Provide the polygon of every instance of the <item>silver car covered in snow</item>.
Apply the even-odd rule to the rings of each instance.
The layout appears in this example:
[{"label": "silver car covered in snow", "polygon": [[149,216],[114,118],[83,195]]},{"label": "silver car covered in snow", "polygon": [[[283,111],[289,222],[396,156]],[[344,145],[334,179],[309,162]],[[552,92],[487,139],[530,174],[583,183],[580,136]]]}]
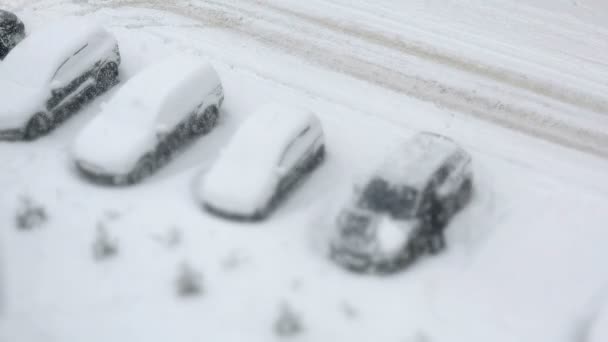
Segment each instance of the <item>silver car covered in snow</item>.
[{"label": "silver car covered in snow", "polygon": [[472,193],[472,181],[471,156],[450,139],[433,133],[420,133],[389,155],[386,161],[364,186],[356,191],[351,201],[337,216],[335,234],[330,245],[331,256],[335,261],[349,269],[362,272],[390,273],[403,268],[425,253],[437,254],[445,245],[443,230],[453,215],[469,203]]},{"label": "silver car covered in snow", "polygon": [[198,57],[186,55],[176,55],[148,67],[126,82],[103,108],[102,112],[91,121],[78,135],[73,146],[73,157],[78,168],[84,175],[95,181],[110,184],[130,184],[135,183],[150,175],[161,166],[168,162],[175,152],[197,137],[210,131],[216,126],[224,96],[223,89],[218,75],[213,67],[206,61]]},{"label": "silver car covered in snow", "polygon": [[120,63],[120,56],[117,42],[113,36],[102,27],[82,19],[66,18],[34,32],[16,46],[0,65],[0,139],[7,140],[34,139],[49,132],[53,128],[77,111],[86,103],[118,82],[118,67]]}]

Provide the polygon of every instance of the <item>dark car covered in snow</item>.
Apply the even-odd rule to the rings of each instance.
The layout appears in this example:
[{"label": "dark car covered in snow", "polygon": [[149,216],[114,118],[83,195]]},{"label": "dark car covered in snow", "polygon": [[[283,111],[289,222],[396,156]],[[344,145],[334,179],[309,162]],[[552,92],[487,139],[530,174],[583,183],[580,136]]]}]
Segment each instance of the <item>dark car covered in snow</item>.
[{"label": "dark car covered in snow", "polygon": [[0,10],[0,60],[4,59],[9,52],[25,37],[25,27],[22,21],[14,14],[4,10]]},{"label": "dark car covered in snow", "polygon": [[391,273],[406,267],[425,253],[436,254],[445,247],[444,230],[451,218],[469,202],[472,194],[472,175],[470,155],[449,138],[431,133],[420,133],[407,142],[388,157],[385,162],[363,187],[357,189],[350,203],[339,212],[336,222],[336,231],[330,243],[330,252],[333,260],[351,270],[362,272]]},{"label": "dark car covered in snow", "polygon": [[118,83],[120,56],[117,42],[113,35],[100,26],[84,19],[72,18],[66,18],[33,32],[14,48],[0,64],[0,140],[32,140],[48,133],[94,98]]}]

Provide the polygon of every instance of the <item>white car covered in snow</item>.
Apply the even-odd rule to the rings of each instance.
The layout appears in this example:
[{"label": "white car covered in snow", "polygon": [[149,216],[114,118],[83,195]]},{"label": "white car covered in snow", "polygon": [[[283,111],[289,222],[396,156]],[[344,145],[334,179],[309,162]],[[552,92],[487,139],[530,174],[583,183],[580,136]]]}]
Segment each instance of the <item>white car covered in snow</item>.
[{"label": "white car covered in snow", "polygon": [[324,135],[319,119],[310,111],[274,104],[270,104],[262,107],[245,120],[215,163],[200,183],[199,196],[204,207],[210,212],[228,218],[244,220],[260,220],[265,218],[295,186],[299,183],[321,163],[325,154]]},{"label": "white car covered in snow", "polygon": [[454,214],[466,206],[472,196],[472,175],[470,155],[449,138],[431,133],[419,133],[388,156],[385,162],[363,187],[356,190],[352,200],[338,215],[336,225],[336,233],[331,242],[331,257],[340,264],[353,271],[387,273],[396,271],[411,263],[424,253],[437,254],[445,245],[443,231]]},{"label": "white car covered in snow", "polygon": [[215,127],[224,97],[223,90],[218,74],[208,62],[200,58],[187,55],[177,55],[150,66],[130,79],[103,108],[102,112],[91,121],[78,135],[73,145],[73,156],[79,171],[93,180],[109,184],[130,184],[138,182],[166,163],[174,153],[196,137],[207,133]]},{"label": "white car covered in snow", "polygon": [[34,139],[48,132],[54,127],[77,111],[86,103],[118,82],[118,67],[120,63],[119,47],[115,38],[102,27],[82,19],[67,18],[32,33],[13,49],[0,65],[0,140]]}]

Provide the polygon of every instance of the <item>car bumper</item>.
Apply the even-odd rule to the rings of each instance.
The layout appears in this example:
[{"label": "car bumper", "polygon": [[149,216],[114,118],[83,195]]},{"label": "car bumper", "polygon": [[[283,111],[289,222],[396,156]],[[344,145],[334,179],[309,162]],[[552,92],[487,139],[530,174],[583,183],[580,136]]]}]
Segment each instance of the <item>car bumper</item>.
[{"label": "car bumper", "polygon": [[331,246],[330,253],[330,258],[340,265],[352,271],[359,272],[364,272],[369,271],[372,265],[372,258],[368,255],[352,251],[352,250],[335,246]]},{"label": "car bumper", "polygon": [[5,130],[0,130],[0,140],[10,141],[23,140],[25,133],[23,129],[3,129]]},{"label": "car bumper", "polygon": [[85,176],[88,179],[96,183],[110,185],[125,185],[129,184],[129,179],[128,175],[117,174],[113,174],[106,171],[100,168],[82,161],[77,161],[76,166],[81,175]]},{"label": "car bumper", "polygon": [[249,222],[257,222],[261,221],[266,218],[267,214],[257,211],[251,214],[246,214],[230,212],[216,207],[207,203],[203,203],[203,206],[206,211],[214,215],[227,219],[236,221]]}]

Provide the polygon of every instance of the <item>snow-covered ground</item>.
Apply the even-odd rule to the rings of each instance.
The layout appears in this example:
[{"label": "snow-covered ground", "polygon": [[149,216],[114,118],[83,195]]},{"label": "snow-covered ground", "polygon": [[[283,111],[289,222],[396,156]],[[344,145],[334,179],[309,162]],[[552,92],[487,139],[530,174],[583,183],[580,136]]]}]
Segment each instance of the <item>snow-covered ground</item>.
[{"label": "snow-covered ground", "polygon": [[[223,83],[226,97],[219,126],[142,185],[126,188],[107,188],[82,181],[71,164],[69,147],[80,129],[96,115],[118,86],[48,136],[33,143],[0,143],[0,207],[1,273],[0,341],[244,341],[294,340],[299,341],[584,341],[587,335],[600,342],[604,319],[593,319],[608,283],[603,261],[608,258],[608,181],[608,76],[608,6],[603,0],[553,1],[458,1],[234,0],[218,1],[52,0],[44,1],[4,0],[2,5],[18,13],[30,31],[69,14],[100,21],[118,38],[123,58],[122,79],[128,79],[147,65],[179,51],[209,57]],[[365,277],[347,273],[327,260],[324,249],[332,216],[353,182],[367,175],[393,146],[421,129],[450,135],[473,154],[476,191],[472,204],[448,226],[448,250],[392,277]],[[195,174],[207,170],[240,122],[258,106],[271,100],[314,109],[323,123],[328,153],[326,163],[266,222],[252,225],[228,222],[206,214],[194,199]],[[22,196],[45,208],[46,223],[30,230],[16,229],[16,215],[23,206]],[[202,291],[196,296],[178,297],[175,285],[183,262],[201,274]],[[93,247],[99,224],[105,227],[117,252],[105,258],[94,258]],[[276,322],[286,307],[299,319],[299,328],[276,330]]]}]

